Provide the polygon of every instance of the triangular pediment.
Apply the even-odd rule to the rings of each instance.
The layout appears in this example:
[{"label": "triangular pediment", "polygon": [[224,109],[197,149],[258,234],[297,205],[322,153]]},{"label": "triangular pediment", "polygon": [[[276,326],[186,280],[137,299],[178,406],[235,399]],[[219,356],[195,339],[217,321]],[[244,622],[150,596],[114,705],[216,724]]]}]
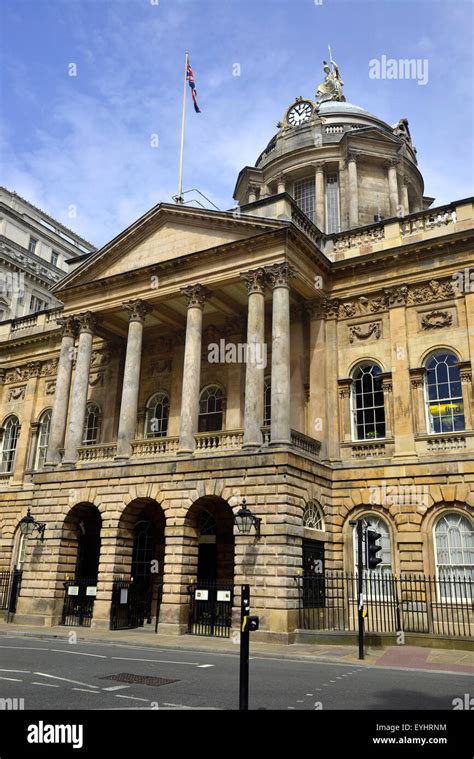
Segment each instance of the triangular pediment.
[{"label": "triangular pediment", "polygon": [[101,280],[177,259],[253,236],[279,226],[277,221],[273,226],[270,222],[225,212],[201,211],[197,209],[160,205],[140,219],[89,258],[78,268],[56,286],[55,291],[59,293],[64,289],[82,285],[88,282]]}]

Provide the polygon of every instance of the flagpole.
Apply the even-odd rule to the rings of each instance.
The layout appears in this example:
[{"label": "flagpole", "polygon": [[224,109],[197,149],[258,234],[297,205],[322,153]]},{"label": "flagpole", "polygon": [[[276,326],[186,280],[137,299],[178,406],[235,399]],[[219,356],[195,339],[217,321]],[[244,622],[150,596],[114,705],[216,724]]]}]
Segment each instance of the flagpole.
[{"label": "flagpole", "polygon": [[185,58],[185,63],[184,84],[183,95],[182,118],[181,138],[180,159],[179,175],[178,192],[176,200],[177,203],[183,203],[182,189],[183,171],[184,144],[185,124],[186,102],[186,93],[187,77],[188,59],[189,55],[186,51]]}]

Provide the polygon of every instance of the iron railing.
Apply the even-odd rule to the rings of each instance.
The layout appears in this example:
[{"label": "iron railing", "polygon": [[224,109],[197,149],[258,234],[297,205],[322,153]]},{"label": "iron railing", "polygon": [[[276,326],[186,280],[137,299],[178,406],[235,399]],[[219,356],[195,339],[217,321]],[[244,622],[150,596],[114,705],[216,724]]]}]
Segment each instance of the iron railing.
[{"label": "iron railing", "polygon": [[110,630],[131,629],[143,626],[145,622],[151,624],[153,614],[155,617],[155,632],[157,631],[163,588],[163,582],[158,582],[150,589],[130,580],[125,580],[116,578],[113,583],[110,625]]},{"label": "iron railing", "polygon": [[0,574],[0,610],[3,610],[7,608],[8,600],[8,592],[10,584],[10,579],[11,575],[10,571],[2,571]]},{"label": "iron railing", "polygon": [[232,618],[233,592],[233,582],[206,580],[188,586],[189,597],[188,634],[218,637],[230,637],[230,633]]},{"label": "iron railing", "polygon": [[[423,575],[405,574],[398,577],[386,572],[364,573],[363,589],[364,605],[366,609],[365,628],[367,632],[384,633],[406,632],[459,637],[472,637],[474,633],[474,578],[471,574],[465,573],[437,578]],[[304,574],[295,578],[298,586],[299,629],[307,630],[334,631],[357,631],[358,625],[357,573],[326,572],[322,574]]]},{"label": "iron railing", "polygon": [[97,578],[81,578],[74,580],[64,582],[65,593],[61,624],[67,626],[79,626],[90,627],[93,613],[93,609],[97,587]]}]

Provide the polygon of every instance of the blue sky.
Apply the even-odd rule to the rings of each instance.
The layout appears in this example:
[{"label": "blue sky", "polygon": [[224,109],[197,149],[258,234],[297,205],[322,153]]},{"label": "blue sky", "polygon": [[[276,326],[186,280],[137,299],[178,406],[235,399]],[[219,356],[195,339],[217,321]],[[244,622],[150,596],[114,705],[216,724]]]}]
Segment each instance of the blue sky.
[{"label": "blue sky", "polygon": [[[239,169],[253,163],[276,130],[276,124],[297,95],[312,97],[322,77],[322,62],[330,43],[344,80],[346,100],[362,106],[392,124],[407,116],[425,183],[425,193],[436,197],[436,205],[471,195],[473,174],[472,51],[472,5],[470,0],[349,0],[107,0],[2,0],[1,9],[0,99],[2,120],[0,132],[1,163],[0,183],[19,193],[97,245],[102,245],[160,200],[169,202],[177,190],[184,54],[189,49],[202,114],[195,114],[188,96],[184,189],[198,188],[223,210],[234,205],[232,193]],[[383,56],[396,59],[414,58],[428,61],[428,83],[422,86],[416,80],[370,79],[369,60]],[[77,66],[77,77],[68,76],[70,63]],[[158,135],[158,147],[152,147],[152,135]],[[240,76],[234,76],[236,62],[240,67]]]}]

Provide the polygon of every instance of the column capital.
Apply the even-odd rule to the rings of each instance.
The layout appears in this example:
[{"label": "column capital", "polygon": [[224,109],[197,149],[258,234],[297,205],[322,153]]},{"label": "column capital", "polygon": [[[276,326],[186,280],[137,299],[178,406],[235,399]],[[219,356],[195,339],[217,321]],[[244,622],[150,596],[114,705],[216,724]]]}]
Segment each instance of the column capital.
[{"label": "column capital", "polygon": [[75,315],[71,315],[67,316],[56,318],[56,322],[60,327],[62,337],[75,337],[77,330],[77,321]]},{"label": "column capital", "polygon": [[392,371],[387,371],[389,372],[384,372],[379,375],[381,379],[382,385],[382,390],[386,393],[391,393],[393,389]]},{"label": "column capital", "polygon": [[357,163],[360,157],[360,153],[354,150],[349,150],[347,154],[346,161],[347,164],[351,162]]},{"label": "column capital", "polygon": [[255,293],[263,294],[265,290],[266,278],[266,274],[263,267],[259,267],[259,268],[240,273],[240,278],[246,282],[248,295]]},{"label": "column capital", "polygon": [[143,300],[137,299],[132,299],[127,301],[123,302],[123,306],[128,312],[129,318],[129,322],[137,321],[143,323],[146,315],[151,309],[151,305]]},{"label": "column capital", "polygon": [[181,289],[180,291],[184,296],[186,300],[188,308],[196,307],[203,309],[206,300],[209,295],[208,289],[204,286],[200,284],[194,284]]},{"label": "column capital", "polygon": [[79,330],[79,333],[87,333],[94,334],[94,330],[97,322],[95,315],[90,311],[86,311],[77,315],[75,319],[77,322]]},{"label": "column capital", "polygon": [[296,272],[294,268],[286,261],[281,263],[271,265],[265,267],[266,278],[269,283],[271,288],[274,289],[278,287],[282,287],[289,288],[289,281],[291,277],[295,276]]},{"label": "column capital", "polygon": [[325,169],[325,163],[321,161],[319,161],[314,164],[315,172],[318,173],[324,173]]},{"label": "column capital", "polygon": [[472,369],[470,361],[463,361],[456,364],[456,365],[460,372],[460,378],[462,383],[472,383]]},{"label": "column capital", "polygon": [[387,169],[394,168],[400,163],[400,157],[394,156],[390,157],[385,160],[385,164]]},{"label": "column capital", "polygon": [[349,398],[351,394],[352,384],[353,386],[353,380],[350,376],[346,378],[342,378],[337,380],[339,391],[339,397],[344,398]]},{"label": "column capital", "polygon": [[424,383],[424,379],[426,374],[426,367],[415,367],[409,369],[409,371],[411,386],[415,389],[422,387]]}]

